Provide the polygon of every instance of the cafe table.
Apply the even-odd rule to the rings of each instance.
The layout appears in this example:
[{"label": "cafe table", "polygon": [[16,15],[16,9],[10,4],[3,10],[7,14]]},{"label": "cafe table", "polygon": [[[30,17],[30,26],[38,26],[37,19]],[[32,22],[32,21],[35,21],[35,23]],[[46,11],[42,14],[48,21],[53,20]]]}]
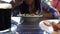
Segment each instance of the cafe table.
[{"label": "cafe table", "polygon": [[[17,29],[16,32],[18,32],[16,34],[18,33],[18,34],[46,34],[46,32],[40,29],[39,24],[40,22],[38,23],[38,22],[37,23],[33,23],[33,22],[32,23],[28,22],[28,24],[24,22],[24,23],[20,23],[20,20],[17,21],[17,19],[21,19],[21,17],[14,17],[12,18],[13,22],[12,24],[14,24],[15,23],[16,26],[17,26]],[[42,18],[40,18],[40,21],[44,20]],[[13,18],[15,18],[14,20]],[[15,20],[16,19],[16,20]],[[47,34],[48,34],[48,33]]]}]

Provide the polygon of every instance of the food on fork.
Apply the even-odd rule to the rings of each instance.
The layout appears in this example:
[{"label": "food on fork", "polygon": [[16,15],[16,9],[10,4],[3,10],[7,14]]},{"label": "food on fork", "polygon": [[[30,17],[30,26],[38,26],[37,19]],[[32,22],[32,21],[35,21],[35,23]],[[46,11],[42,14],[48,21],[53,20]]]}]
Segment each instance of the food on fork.
[{"label": "food on fork", "polygon": [[51,23],[48,21],[44,21],[43,23],[47,26],[51,26]]}]

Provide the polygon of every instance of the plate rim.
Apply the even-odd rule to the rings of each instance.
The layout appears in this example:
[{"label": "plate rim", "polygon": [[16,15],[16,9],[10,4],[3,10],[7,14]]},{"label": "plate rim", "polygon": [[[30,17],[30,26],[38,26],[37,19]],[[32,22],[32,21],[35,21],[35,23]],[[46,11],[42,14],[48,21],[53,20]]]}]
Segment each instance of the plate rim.
[{"label": "plate rim", "polygon": [[48,20],[44,20],[40,21],[39,25],[40,29],[44,31],[48,33],[51,33],[49,32],[48,32],[43,29],[42,29],[41,24],[44,24],[41,22],[45,21],[49,20],[47,21],[52,20],[59,20],[60,22],[60,19],[46,19]]}]

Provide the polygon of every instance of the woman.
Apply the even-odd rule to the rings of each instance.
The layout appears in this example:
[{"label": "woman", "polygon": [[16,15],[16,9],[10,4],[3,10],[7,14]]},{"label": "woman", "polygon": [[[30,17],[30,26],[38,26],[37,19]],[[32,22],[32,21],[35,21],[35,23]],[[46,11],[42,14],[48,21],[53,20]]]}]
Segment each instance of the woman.
[{"label": "woman", "polygon": [[39,10],[40,6],[39,8],[40,4],[40,1],[39,4],[37,0],[26,0],[22,1],[24,0],[18,1],[20,0],[14,0],[16,1],[14,6],[12,7],[16,7],[13,9],[16,10],[14,15],[18,13],[19,13],[20,10],[21,14],[29,14],[36,13],[36,10]]},{"label": "woman", "polygon": [[29,6],[29,12],[31,13],[38,14],[40,9],[41,9],[40,4],[40,0],[26,0],[26,2]]},{"label": "woman", "polygon": [[20,7],[19,7],[23,2],[23,0],[12,0],[11,3],[13,7],[12,8],[12,12],[13,16],[17,16],[18,15],[20,11]]}]

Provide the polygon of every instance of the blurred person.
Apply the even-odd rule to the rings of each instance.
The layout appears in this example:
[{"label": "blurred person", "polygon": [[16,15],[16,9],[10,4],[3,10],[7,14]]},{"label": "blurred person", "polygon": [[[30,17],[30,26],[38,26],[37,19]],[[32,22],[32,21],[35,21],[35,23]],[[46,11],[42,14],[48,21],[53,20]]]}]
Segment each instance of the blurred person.
[{"label": "blurred person", "polygon": [[20,12],[22,14],[29,14],[34,13],[38,14],[40,12],[38,12],[40,8],[39,5],[40,7],[40,2],[37,1],[39,0],[15,0],[15,3],[13,3],[14,15],[16,15]]},{"label": "blurred person", "polygon": [[12,12],[13,16],[17,16],[19,14],[20,10],[19,4],[20,6],[23,2],[23,0],[13,0],[11,1],[12,7],[13,5]]},{"label": "blurred person", "polygon": [[40,10],[40,0],[26,0],[26,2],[29,6],[29,12],[31,13],[38,14]]},{"label": "blurred person", "polygon": [[60,19],[60,0],[49,0],[51,1],[51,5],[55,8],[58,10],[53,14],[55,14],[55,18]]}]

